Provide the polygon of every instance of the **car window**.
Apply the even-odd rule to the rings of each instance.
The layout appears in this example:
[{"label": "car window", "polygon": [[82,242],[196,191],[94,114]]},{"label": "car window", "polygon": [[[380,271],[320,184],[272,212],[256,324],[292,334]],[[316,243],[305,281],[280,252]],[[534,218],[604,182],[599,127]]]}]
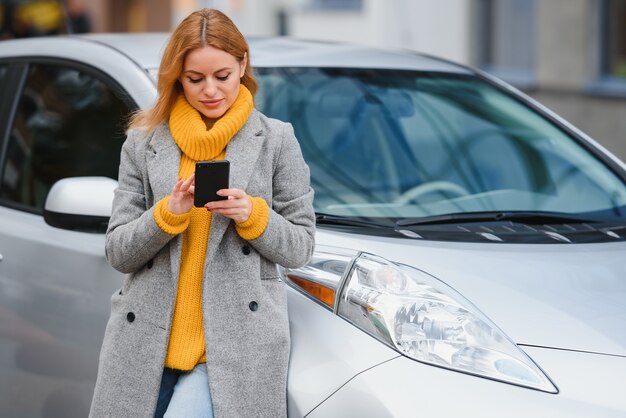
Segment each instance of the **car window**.
[{"label": "car window", "polygon": [[405,218],[455,213],[493,211],[547,211],[573,213],[601,212],[609,216],[626,216],[626,185],[606,165],[591,154],[566,132],[525,104],[488,83],[474,76],[411,71],[352,69],[290,68],[269,69],[257,68],[260,87],[255,103],[267,115],[292,123],[311,172],[311,180],[316,192],[314,205],[317,212],[342,216]]},{"label": "car window", "polygon": [[53,183],[61,178],[79,176],[104,176],[117,179],[120,147],[125,137],[124,131],[126,120],[130,110],[129,106],[116,95],[115,89],[102,79],[82,70],[65,66],[43,64],[31,66],[20,98],[9,141],[0,190],[2,203],[41,213],[46,195]]}]

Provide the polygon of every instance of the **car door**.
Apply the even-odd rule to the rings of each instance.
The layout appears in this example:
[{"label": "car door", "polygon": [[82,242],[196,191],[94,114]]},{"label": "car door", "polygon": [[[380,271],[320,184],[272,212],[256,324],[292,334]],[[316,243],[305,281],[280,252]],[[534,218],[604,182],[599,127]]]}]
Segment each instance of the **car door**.
[{"label": "car door", "polygon": [[3,416],[44,416],[83,417],[87,415],[97,371],[98,354],[109,311],[109,297],[121,283],[121,275],[110,267],[104,256],[104,235],[78,232],[53,228],[45,223],[42,214],[46,196],[53,183],[62,178],[80,176],[104,176],[116,179],[126,119],[135,106],[114,80],[88,66],[57,60],[32,60],[21,58],[0,63],[0,83],[3,93],[0,103],[1,142],[0,157],[0,401]]}]

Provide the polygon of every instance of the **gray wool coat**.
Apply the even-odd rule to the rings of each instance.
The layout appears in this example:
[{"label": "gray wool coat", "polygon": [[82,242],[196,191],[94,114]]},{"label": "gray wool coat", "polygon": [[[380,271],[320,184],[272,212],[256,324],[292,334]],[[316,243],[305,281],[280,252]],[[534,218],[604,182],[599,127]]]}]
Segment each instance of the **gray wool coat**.
[{"label": "gray wool coat", "polygon": [[[225,158],[231,162],[230,186],[245,190],[249,195],[263,197],[270,206],[269,220],[264,234],[248,243],[237,234],[233,221],[219,215],[213,216],[205,263],[202,299],[207,366],[215,417],[286,417],[286,382],[290,343],[284,283],[278,279],[276,264],[297,268],[308,261],[314,249],[314,216],[308,166],[303,159],[291,125],[268,118],[254,109],[247,122],[228,144]],[[182,235],[170,236],[158,227],[153,216],[154,204],[170,193],[178,178],[180,152],[166,124],[149,134],[131,130],[122,148],[118,189],[115,193],[112,215],[106,237],[106,254],[113,267],[127,274],[122,288],[111,297],[111,313],[101,350],[98,375],[90,413],[91,417],[152,417],[155,410],[164,363],[176,293],[182,247]]]}]

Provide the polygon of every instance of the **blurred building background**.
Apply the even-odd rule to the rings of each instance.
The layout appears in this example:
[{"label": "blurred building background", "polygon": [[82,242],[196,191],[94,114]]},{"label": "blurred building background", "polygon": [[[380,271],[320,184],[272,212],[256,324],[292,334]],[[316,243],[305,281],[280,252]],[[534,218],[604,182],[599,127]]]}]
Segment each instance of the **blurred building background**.
[{"label": "blurred building background", "polygon": [[[345,41],[377,47],[408,49],[435,55],[480,68],[502,78],[535,98],[570,121],[626,161],[626,0],[63,0],[69,18],[71,6],[77,16],[82,13],[88,17],[88,31],[168,31],[193,10],[204,7],[219,8],[231,17],[247,36],[287,35],[300,38]],[[28,0],[0,0],[0,4],[20,3]],[[55,0],[29,0],[41,5]],[[0,22],[4,13],[0,9]]]}]

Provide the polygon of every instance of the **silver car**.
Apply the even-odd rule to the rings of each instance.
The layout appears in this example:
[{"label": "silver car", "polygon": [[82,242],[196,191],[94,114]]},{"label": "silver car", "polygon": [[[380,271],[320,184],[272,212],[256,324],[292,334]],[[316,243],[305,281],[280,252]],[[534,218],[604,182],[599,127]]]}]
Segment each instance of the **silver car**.
[{"label": "silver car", "polygon": [[[255,105],[266,114],[292,123],[311,171],[318,225],[316,254],[306,268],[280,271],[288,289],[292,346],[288,390],[290,417],[413,417],[417,416],[528,417],[626,417],[623,379],[626,374],[626,165],[561,118],[502,82],[471,68],[414,53],[382,51],[347,45],[268,38],[251,40],[251,61],[261,84]],[[167,34],[103,35],[0,41],[0,409],[5,417],[81,417],[87,414],[96,376],[99,350],[109,310],[109,298],[123,278],[105,260],[104,240],[127,118],[131,111],[150,106],[156,96],[155,75]]]}]

